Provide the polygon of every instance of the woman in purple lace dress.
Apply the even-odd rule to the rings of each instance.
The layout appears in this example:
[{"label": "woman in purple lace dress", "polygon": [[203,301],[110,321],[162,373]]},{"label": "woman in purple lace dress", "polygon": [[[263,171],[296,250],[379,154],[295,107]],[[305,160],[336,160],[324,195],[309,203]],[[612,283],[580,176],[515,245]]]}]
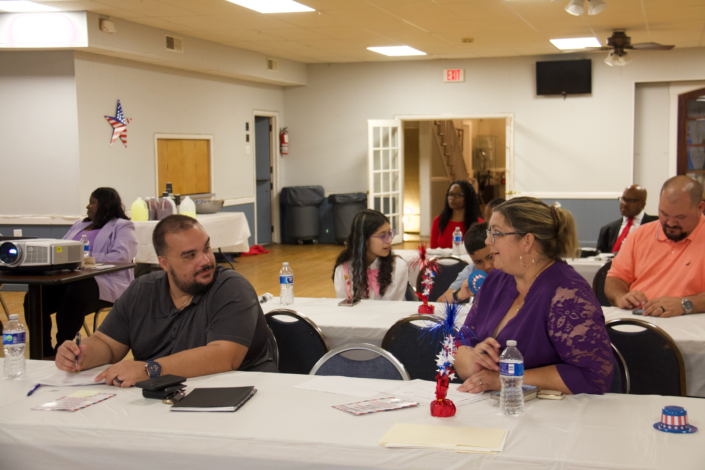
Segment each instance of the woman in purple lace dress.
[{"label": "woman in purple lace dress", "polygon": [[574,219],[569,212],[556,206],[549,206],[536,198],[522,197],[507,201],[496,208],[491,219],[486,243],[491,247],[496,269],[488,275],[475,299],[464,325],[476,335],[477,343],[474,347],[460,346],[455,359],[456,372],[465,381],[459,390],[474,393],[487,390],[500,390],[499,357],[508,340],[515,340],[524,358],[524,383],[565,393],[604,393],[609,390],[613,373],[612,352],[601,307],[588,282],[562,259],[574,256],[579,249]]}]

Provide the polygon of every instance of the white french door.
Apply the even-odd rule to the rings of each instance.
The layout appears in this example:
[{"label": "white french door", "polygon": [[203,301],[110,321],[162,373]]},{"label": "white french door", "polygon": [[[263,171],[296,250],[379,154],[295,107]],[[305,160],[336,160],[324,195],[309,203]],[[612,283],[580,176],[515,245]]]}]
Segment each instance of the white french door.
[{"label": "white french door", "polygon": [[401,243],[403,239],[403,150],[401,120],[368,120],[368,208],[376,210],[386,215],[390,220],[392,229],[396,230],[396,235],[393,240],[393,244]]}]

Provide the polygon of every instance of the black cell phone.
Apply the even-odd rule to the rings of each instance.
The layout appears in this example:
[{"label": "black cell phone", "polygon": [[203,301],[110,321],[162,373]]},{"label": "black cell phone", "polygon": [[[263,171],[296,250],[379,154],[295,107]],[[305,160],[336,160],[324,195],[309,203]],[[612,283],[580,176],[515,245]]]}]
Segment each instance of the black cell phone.
[{"label": "black cell phone", "polygon": [[351,301],[350,299],[346,299],[338,303],[338,306],[351,307],[356,305],[360,303],[360,299],[359,299],[355,301]]},{"label": "black cell phone", "polygon": [[159,391],[169,387],[181,384],[187,380],[186,378],[178,376],[172,375],[166,375],[154,378],[143,381],[136,383],[135,386],[143,389],[149,391]]},{"label": "black cell phone", "polygon": [[638,309],[637,309],[632,312],[634,316],[635,315],[639,315],[643,316],[644,314],[644,310],[640,308]]},{"label": "black cell phone", "polygon": [[186,387],[184,384],[177,385],[154,391],[143,389],[143,397],[153,399],[165,399],[170,397],[170,396]]}]

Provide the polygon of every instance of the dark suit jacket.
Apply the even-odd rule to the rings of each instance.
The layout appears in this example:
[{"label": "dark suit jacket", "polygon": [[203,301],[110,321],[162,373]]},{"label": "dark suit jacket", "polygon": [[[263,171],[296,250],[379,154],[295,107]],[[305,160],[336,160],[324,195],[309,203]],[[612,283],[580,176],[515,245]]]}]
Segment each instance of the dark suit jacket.
[{"label": "dark suit jacket", "polygon": [[[602,253],[611,253],[619,235],[619,230],[622,223],[622,218],[621,218],[613,222],[602,227],[599,234],[597,248]],[[658,220],[658,216],[651,216],[645,213],[640,225]]]}]

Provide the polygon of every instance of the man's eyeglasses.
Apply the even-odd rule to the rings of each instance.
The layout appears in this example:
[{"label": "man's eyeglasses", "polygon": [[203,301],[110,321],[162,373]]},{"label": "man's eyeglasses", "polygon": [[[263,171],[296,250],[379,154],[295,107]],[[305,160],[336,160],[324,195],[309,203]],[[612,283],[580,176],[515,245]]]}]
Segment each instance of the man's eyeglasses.
[{"label": "man's eyeglasses", "polygon": [[519,232],[508,232],[504,233],[497,231],[493,232],[489,229],[487,229],[486,232],[487,233],[487,237],[491,240],[493,244],[496,242],[496,238],[499,237],[503,237],[509,235],[523,235]]},{"label": "man's eyeglasses", "polygon": [[372,235],[371,237],[377,238],[381,239],[384,243],[388,243],[389,242],[394,238],[396,234],[396,231],[397,230],[393,229],[388,232],[383,233],[378,235]]},{"label": "man's eyeglasses", "polygon": [[464,198],[464,194],[462,193],[448,193],[448,198],[453,198],[455,199]]},{"label": "man's eyeglasses", "polygon": [[630,203],[636,203],[640,202],[640,199],[633,199],[621,197],[619,197],[617,198],[619,202]]}]

